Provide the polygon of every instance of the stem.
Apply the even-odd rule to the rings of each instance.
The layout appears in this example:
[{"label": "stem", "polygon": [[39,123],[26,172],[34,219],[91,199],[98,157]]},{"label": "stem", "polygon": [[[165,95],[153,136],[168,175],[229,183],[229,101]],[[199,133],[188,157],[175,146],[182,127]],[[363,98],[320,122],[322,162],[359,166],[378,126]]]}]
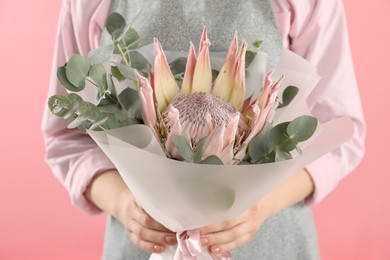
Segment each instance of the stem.
[{"label": "stem", "polygon": [[85,77],[85,80],[89,82],[95,86],[95,87],[99,88],[99,86],[97,84],[87,77]]},{"label": "stem", "polygon": [[130,64],[125,55],[119,43],[120,42],[116,42],[116,46],[120,53],[127,66],[131,67],[130,66]]}]

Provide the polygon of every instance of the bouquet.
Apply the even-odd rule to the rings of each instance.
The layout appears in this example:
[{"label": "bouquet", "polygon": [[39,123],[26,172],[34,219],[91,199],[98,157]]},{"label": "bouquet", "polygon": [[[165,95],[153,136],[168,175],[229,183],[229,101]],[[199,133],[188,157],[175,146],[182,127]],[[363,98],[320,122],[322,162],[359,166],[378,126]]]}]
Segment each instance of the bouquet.
[{"label": "bouquet", "polygon": [[[113,43],[90,52],[87,58],[75,55],[57,71],[58,79],[69,92],[65,95],[55,95],[49,98],[49,108],[57,116],[73,119],[68,127],[86,130],[112,161],[140,205],[155,219],[171,230],[177,232],[178,246],[159,256],[153,255],[150,259],[179,259],[192,256],[196,259],[229,259],[229,255],[211,255],[200,244],[197,228],[227,220],[236,217],[296,171],[343,143],[352,135],[352,125],[350,119],[344,117],[321,125],[309,112],[305,100],[319,79],[315,69],[307,61],[284,49],[278,68],[266,72],[266,54],[258,51],[260,42],[254,42],[255,51],[250,50],[245,40],[239,47],[237,32],[234,36],[225,59],[209,52],[210,42],[205,28],[202,33],[198,53],[191,42],[188,54],[177,52],[164,52],[162,45],[156,38],[152,45],[139,47],[140,35],[117,13],[111,13],[107,20],[107,30],[111,34]],[[248,95],[248,88],[255,92]]]}]

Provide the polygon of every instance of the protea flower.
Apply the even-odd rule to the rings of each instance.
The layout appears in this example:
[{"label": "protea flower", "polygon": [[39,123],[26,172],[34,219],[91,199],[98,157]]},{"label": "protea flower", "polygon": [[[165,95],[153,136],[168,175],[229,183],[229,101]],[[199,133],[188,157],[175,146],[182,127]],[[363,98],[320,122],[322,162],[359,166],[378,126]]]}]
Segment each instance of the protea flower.
[{"label": "protea flower", "polygon": [[277,97],[277,91],[280,85],[280,80],[274,84],[271,79],[272,71],[267,73],[264,85],[258,99],[253,101],[249,98],[245,100],[245,56],[247,45],[245,40],[238,49],[238,38],[236,33],[231,44],[225,61],[216,80],[212,83],[212,76],[209,52],[210,42],[205,28],[200,41],[198,58],[191,42],[184,76],[181,87],[179,87],[171,71],[160,42],[155,38],[154,43],[155,58],[154,65],[154,73],[149,72],[148,79],[136,72],[141,104],[141,111],[145,124],[151,127],[161,142],[168,156],[181,160],[181,156],[173,142],[173,138],[178,135],[185,136],[192,148],[196,148],[199,141],[207,136],[207,140],[203,145],[202,155],[204,159],[212,155],[218,156],[225,164],[236,164],[243,160],[248,144],[253,137],[260,133],[267,121],[271,122],[275,110],[278,104]]}]

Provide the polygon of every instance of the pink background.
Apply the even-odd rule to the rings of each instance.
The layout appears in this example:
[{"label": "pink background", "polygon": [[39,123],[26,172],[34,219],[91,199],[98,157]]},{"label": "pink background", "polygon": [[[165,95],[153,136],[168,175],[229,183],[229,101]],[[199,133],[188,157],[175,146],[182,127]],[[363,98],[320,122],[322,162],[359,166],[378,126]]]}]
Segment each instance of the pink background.
[{"label": "pink background", "polygon": [[[0,135],[2,139],[0,146],[1,163],[0,200],[0,259],[100,259],[105,216],[91,217],[72,207],[69,202],[67,193],[50,173],[43,160],[44,150],[40,130],[40,123],[42,111],[45,105],[60,1],[47,0],[23,1],[0,0],[0,70],[1,82],[0,115],[1,120]],[[345,0],[345,4],[356,71],[368,126],[367,153],[362,163],[356,171],[342,182],[337,190],[314,208],[317,224],[322,258],[331,260],[390,259],[390,172],[386,156],[389,152],[390,143],[388,135],[390,131],[387,105],[390,95],[389,79],[390,43],[390,0],[367,1]]]}]

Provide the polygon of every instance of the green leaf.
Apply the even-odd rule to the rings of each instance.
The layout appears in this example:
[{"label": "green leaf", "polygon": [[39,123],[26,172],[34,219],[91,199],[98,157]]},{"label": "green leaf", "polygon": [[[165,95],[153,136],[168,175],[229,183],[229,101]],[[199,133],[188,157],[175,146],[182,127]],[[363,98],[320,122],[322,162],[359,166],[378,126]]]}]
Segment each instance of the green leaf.
[{"label": "green leaf", "polygon": [[274,148],[277,148],[287,152],[291,151],[295,149],[297,144],[295,140],[294,140],[289,136],[287,132],[287,128],[290,122],[284,122],[280,124],[279,124],[271,129],[270,136]]},{"label": "green leaf", "polygon": [[275,162],[278,161],[282,161],[292,159],[292,157],[290,153],[282,150],[280,149],[276,149],[275,152]]},{"label": "green leaf", "polygon": [[295,119],[288,125],[287,130],[288,135],[297,142],[301,142],[306,140],[310,138],[314,133],[317,127],[318,123],[317,119],[311,116],[305,115],[299,117]]},{"label": "green leaf", "polygon": [[126,79],[126,77],[124,77],[120,71],[117,66],[112,66],[111,68],[111,72],[112,76],[114,76],[117,80],[121,82],[122,81]]},{"label": "green leaf", "polygon": [[114,32],[118,32],[118,30],[122,29],[126,26],[126,22],[122,15],[116,12],[113,12],[108,15],[106,23],[106,26],[105,26],[108,32],[112,37],[114,33]]},{"label": "green leaf", "polygon": [[127,79],[129,79],[135,81],[136,79],[135,72],[133,71],[135,70],[130,67],[124,64],[118,64],[117,67],[122,75]]},{"label": "green leaf", "polygon": [[64,87],[70,91],[72,91],[76,92],[82,90],[78,88],[71,83],[69,81],[66,75],[66,70],[65,66],[61,66],[63,67],[58,67],[57,72],[57,78],[62,85]]},{"label": "green leaf", "polygon": [[88,60],[82,56],[77,54],[71,57],[66,66],[66,76],[70,83],[74,85],[78,90],[79,91],[85,88],[85,79],[88,75],[91,66]]},{"label": "green leaf", "polygon": [[245,68],[248,68],[253,61],[257,54],[257,53],[250,50],[247,50],[245,54]]},{"label": "green leaf", "polygon": [[282,103],[280,104],[278,108],[280,108],[288,106],[295,97],[298,94],[299,90],[297,87],[293,86],[288,86],[284,91],[282,97]]},{"label": "green leaf", "polygon": [[101,64],[105,62],[106,61],[110,60],[114,50],[114,46],[113,44],[109,44],[109,45],[98,48],[93,50],[89,52],[87,57],[90,63],[93,64]]},{"label": "green leaf", "polygon": [[220,71],[213,69],[212,70],[212,82],[216,82],[215,81],[218,76],[220,72]]},{"label": "green leaf", "polygon": [[268,154],[272,152],[273,148],[270,138],[271,124],[267,123],[266,123],[262,131],[250,141],[248,147],[248,151],[250,158],[254,161],[260,160],[261,158],[265,158]]},{"label": "green leaf", "polygon": [[106,74],[107,91],[113,95],[113,96],[117,96],[117,92],[113,81],[112,75],[109,73]]},{"label": "green leaf", "polygon": [[218,157],[214,155],[207,157],[206,159],[200,162],[201,164],[216,165],[224,165],[221,159]]},{"label": "green leaf", "polygon": [[192,160],[196,163],[200,163],[202,161],[203,153],[203,147],[206,142],[208,138],[209,137],[205,137],[198,141],[198,142],[195,147],[194,160]]},{"label": "green leaf", "polygon": [[150,67],[150,65],[146,58],[141,54],[137,51],[131,51],[130,54],[130,56],[132,68],[136,69],[140,71],[148,69],[147,68],[149,64]]},{"label": "green leaf", "polygon": [[118,96],[118,99],[120,104],[125,111],[127,111],[128,117],[133,118],[142,119],[140,107],[139,92],[131,88],[127,87],[129,88],[125,88]]},{"label": "green leaf", "polygon": [[95,64],[91,66],[89,73],[89,75],[94,82],[98,87],[99,91],[101,94],[105,92],[107,89],[108,88],[106,78],[106,71],[103,65],[99,64]]},{"label": "green leaf", "polygon": [[136,30],[134,28],[128,27],[129,28],[124,28],[125,32],[118,36],[118,37],[116,40],[120,45],[122,49],[128,51],[137,49],[139,46],[140,40],[140,36]]},{"label": "green leaf", "polygon": [[187,58],[183,57],[180,57],[171,62],[169,65],[171,69],[173,75],[185,74],[184,73],[186,68]]},{"label": "green leaf", "polygon": [[190,144],[184,136],[179,135],[173,137],[173,142],[175,145],[179,153],[183,158],[185,161],[189,162],[193,162],[193,151]]},{"label": "green leaf", "polygon": [[48,100],[48,106],[50,111],[55,115],[61,117],[63,117],[68,113],[69,109],[72,105],[71,105],[67,96],[59,95],[52,95]]}]

